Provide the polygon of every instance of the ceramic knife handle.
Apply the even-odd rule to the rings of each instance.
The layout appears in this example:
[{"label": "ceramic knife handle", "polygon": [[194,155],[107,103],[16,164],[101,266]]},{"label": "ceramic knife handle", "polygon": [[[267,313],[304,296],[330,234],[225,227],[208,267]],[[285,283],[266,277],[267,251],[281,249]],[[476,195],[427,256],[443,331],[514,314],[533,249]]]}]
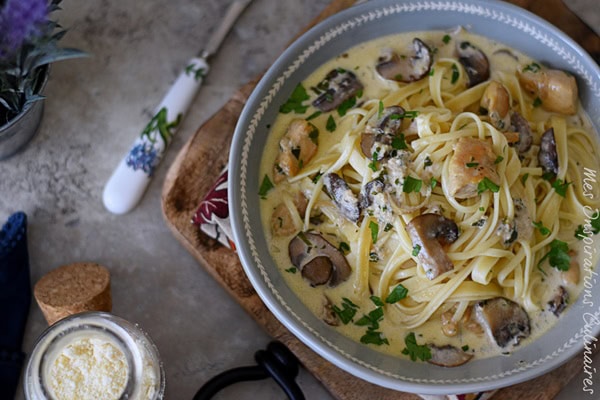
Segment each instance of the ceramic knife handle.
[{"label": "ceramic knife handle", "polygon": [[194,98],[209,68],[208,64],[204,58],[198,57],[191,59],[186,67],[178,77],[160,103],[153,116],[114,171],[104,187],[103,196],[103,203],[107,210],[115,214],[123,214],[132,210],[137,204],[143,195],[154,173],[179,126],[182,119]]}]

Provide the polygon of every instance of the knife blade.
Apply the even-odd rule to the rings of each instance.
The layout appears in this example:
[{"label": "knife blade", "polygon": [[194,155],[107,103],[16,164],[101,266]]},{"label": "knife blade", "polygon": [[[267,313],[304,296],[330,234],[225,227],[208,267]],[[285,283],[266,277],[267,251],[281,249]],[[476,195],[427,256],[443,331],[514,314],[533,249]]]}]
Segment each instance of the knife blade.
[{"label": "knife blade", "polygon": [[222,43],[238,18],[252,0],[236,0],[229,6],[223,19],[217,28],[210,37],[206,45],[197,56],[191,58],[159,104],[152,117],[139,136],[135,140],[108,180],[104,188],[102,197],[105,208],[115,214],[124,214],[132,210],[141,199],[149,183],[165,152],[169,146],[183,118],[203,81],[210,69],[208,61],[215,53]]}]

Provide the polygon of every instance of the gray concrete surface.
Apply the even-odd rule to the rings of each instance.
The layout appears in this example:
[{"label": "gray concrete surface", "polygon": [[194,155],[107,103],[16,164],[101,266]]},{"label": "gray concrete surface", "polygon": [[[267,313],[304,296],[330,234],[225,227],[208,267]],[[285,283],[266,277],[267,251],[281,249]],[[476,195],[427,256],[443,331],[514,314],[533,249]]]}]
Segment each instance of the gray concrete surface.
[{"label": "gray concrete surface", "polygon": [[[260,328],[197,263],[173,237],[163,221],[160,206],[160,194],[167,166],[201,123],[221,107],[237,88],[267,68],[297,31],[324,8],[328,0],[295,1],[255,0],[237,24],[221,50],[212,61],[212,69],[180,131],[140,205],[131,214],[116,216],[105,211],[101,202],[102,187],[114,168],[145,124],[150,113],[189,58],[204,44],[231,0],[107,0],[87,1],[65,0],[56,16],[69,32],[61,44],[87,50],[92,57],[54,64],[47,90],[46,114],[41,131],[23,152],[0,164],[0,218],[5,219],[12,211],[23,210],[28,214],[32,282],[36,281],[47,271],[64,264],[80,261],[93,261],[107,266],[112,272],[114,313],[139,324],[153,337],[160,351],[166,372],[168,399],[191,399],[197,388],[209,378],[228,368],[252,364],[254,351],[266,346],[270,339]],[[220,393],[219,399],[284,399],[275,383],[265,383],[241,384]],[[30,352],[37,338],[47,326],[40,311],[33,303],[23,350]],[[313,377],[302,370],[299,382],[309,400],[331,398]],[[582,398],[581,385],[574,381],[571,391],[560,399]]]}]

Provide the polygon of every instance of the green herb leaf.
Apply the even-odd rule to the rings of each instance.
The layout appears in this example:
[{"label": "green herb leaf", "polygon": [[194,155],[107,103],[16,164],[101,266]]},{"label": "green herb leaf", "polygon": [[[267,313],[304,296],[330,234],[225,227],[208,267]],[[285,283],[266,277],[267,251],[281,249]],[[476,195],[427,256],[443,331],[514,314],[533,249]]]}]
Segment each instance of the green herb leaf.
[{"label": "green herb leaf", "polygon": [[360,338],[360,342],[364,344],[384,345],[383,344],[389,345],[389,341],[385,338],[381,332],[379,332],[371,330],[367,330],[367,332]]},{"label": "green herb leaf", "polygon": [[382,101],[380,99],[378,107],[378,118],[381,118],[382,115],[384,110],[384,105]]},{"label": "green herb leaf", "polygon": [[403,192],[405,193],[409,193],[413,192],[417,193],[420,192],[422,185],[422,180],[414,178],[410,176],[407,176],[403,183]]},{"label": "green herb leaf", "polygon": [[342,298],[342,305],[341,303],[342,309],[335,305],[332,306],[332,309],[339,318],[343,324],[347,324],[352,321],[359,307],[353,303],[347,298]]},{"label": "green herb leaf", "polygon": [[421,248],[422,247],[418,244],[415,244],[413,247],[412,252],[412,256],[417,257],[420,252]]},{"label": "green herb leaf", "polygon": [[504,159],[504,157],[500,155],[499,155],[494,162],[494,164],[498,164],[502,162]]},{"label": "green herb leaf", "polygon": [[538,97],[537,97],[534,99],[533,106],[534,107],[536,108],[542,105],[542,100]]},{"label": "green herb leaf", "polygon": [[382,300],[378,296],[372,295],[371,297],[370,295],[370,300],[376,305],[374,306],[380,307],[384,306],[384,304]]},{"label": "green herb leaf", "polygon": [[342,253],[347,254],[351,249],[348,243],[344,242],[340,242],[339,247],[339,249]]},{"label": "green herb leaf", "polygon": [[336,130],[337,126],[333,116],[330,115],[327,120],[326,125],[326,127],[327,131],[332,132]]},{"label": "green herb leaf", "polygon": [[404,133],[400,133],[400,135],[398,136],[394,136],[392,139],[392,148],[396,150],[403,150],[408,149],[408,146],[405,140],[405,136]]},{"label": "green herb leaf", "polygon": [[523,72],[532,72],[536,73],[540,71],[541,69],[540,65],[534,62],[532,62],[532,63],[524,67]]},{"label": "green herb leaf", "polygon": [[567,182],[560,179],[558,179],[552,183],[552,187],[553,187],[556,193],[562,197],[566,197],[566,193],[568,186],[573,182]]},{"label": "green herb leaf", "polygon": [[371,231],[371,233],[372,243],[376,243],[377,239],[378,239],[379,227],[377,223],[373,221],[370,221],[369,224],[369,228]]},{"label": "green herb leaf", "polygon": [[338,106],[337,110],[340,117],[341,117],[345,116],[348,110],[352,108],[356,105],[356,96],[351,96],[351,97],[345,100]]},{"label": "green herb leaf", "polygon": [[429,156],[427,156],[424,161],[424,167],[428,167],[432,165],[433,165],[433,163]]},{"label": "green herb leaf", "polygon": [[322,114],[322,111],[318,110],[310,115],[306,118],[306,121],[309,121],[316,118]]},{"label": "green herb leaf", "polygon": [[561,271],[567,271],[570,266],[570,260],[568,244],[555,238],[550,244],[550,248],[549,252],[542,257],[538,263],[538,268],[548,258],[550,266],[557,269]]},{"label": "green herb leaf", "polygon": [[484,192],[485,190],[489,190],[494,193],[498,192],[500,188],[499,185],[496,184],[488,178],[486,177],[485,177],[479,182],[478,187],[478,192],[476,193],[480,194]]},{"label": "green herb leaf", "polygon": [[467,351],[469,350],[469,346],[467,345],[465,345],[461,347],[462,351],[466,352]]},{"label": "green herb leaf", "polygon": [[386,297],[385,302],[391,304],[395,303],[405,298],[408,294],[408,289],[401,284],[399,284],[389,293],[390,294]]},{"label": "green herb leaf", "polygon": [[446,44],[448,44],[449,43],[451,39],[450,35],[446,34],[442,39],[442,41]]},{"label": "green herb leaf", "polygon": [[551,233],[550,229],[549,229],[543,225],[541,221],[539,222],[532,222],[533,226],[534,226],[539,230],[542,235],[547,236]]},{"label": "green herb leaf", "polygon": [[431,359],[431,351],[427,345],[417,345],[415,334],[411,331],[404,339],[406,347],[402,352],[402,354],[408,355],[412,361],[416,361],[418,359],[425,361]]},{"label": "green herb leaf", "polygon": [[308,107],[309,106],[301,104],[305,101],[309,99],[307,92],[303,85],[301,83],[296,86],[289,99],[285,103],[281,105],[279,111],[285,114],[292,112],[299,114],[305,113]]},{"label": "green herb leaf", "polygon": [[379,306],[370,312],[359,319],[354,325],[361,326],[368,326],[368,330],[375,330],[379,328],[379,323],[383,318],[384,315],[383,308]]},{"label": "green herb leaf", "polygon": [[266,195],[270,190],[274,188],[273,184],[267,175],[265,173],[263,180],[259,189],[259,196],[264,199]]},{"label": "green herb leaf", "polygon": [[433,188],[434,190],[438,183],[438,180],[435,178],[431,178],[430,185],[433,191]]},{"label": "green herb leaf", "polygon": [[292,268],[285,269],[285,273],[286,272],[294,274],[297,272],[297,268],[295,267],[290,267]]},{"label": "green herb leaf", "polygon": [[529,176],[529,173],[527,173],[523,175],[521,179],[522,184],[525,185],[526,182]]},{"label": "green herb leaf", "polygon": [[456,64],[453,64],[451,68],[452,72],[451,81],[452,84],[455,84],[458,80],[459,76],[459,72],[458,68]]},{"label": "green herb leaf", "polygon": [[479,163],[477,162],[471,162],[464,164],[469,168],[473,168],[479,166]]}]

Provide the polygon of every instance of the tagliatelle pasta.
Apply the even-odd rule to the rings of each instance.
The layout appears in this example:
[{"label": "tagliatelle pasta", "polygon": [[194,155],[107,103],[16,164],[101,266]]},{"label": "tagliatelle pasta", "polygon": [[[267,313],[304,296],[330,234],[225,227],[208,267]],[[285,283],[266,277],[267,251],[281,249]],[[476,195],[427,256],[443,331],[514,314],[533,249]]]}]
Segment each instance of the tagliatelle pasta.
[{"label": "tagliatelle pasta", "polygon": [[[272,255],[289,285],[318,317],[350,337],[391,354],[406,355],[446,366],[460,365],[471,358],[506,353],[537,338],[552,326],[580,293],[581,238],[597,234],[600,191],[596,181],[600,162],[598,138],[577,98],[575,82],[566,72],[552,70],[501,44],[461,30],[450,34],[442,32],[420,32],[387,37],[356,46],[325,64],[300,83],[273,123],[261,165],[262,189],[261,216]],[[545,85],[558,88],[559,98],[547,93]],[[313,155],[306,148],[317,145]]]}]

